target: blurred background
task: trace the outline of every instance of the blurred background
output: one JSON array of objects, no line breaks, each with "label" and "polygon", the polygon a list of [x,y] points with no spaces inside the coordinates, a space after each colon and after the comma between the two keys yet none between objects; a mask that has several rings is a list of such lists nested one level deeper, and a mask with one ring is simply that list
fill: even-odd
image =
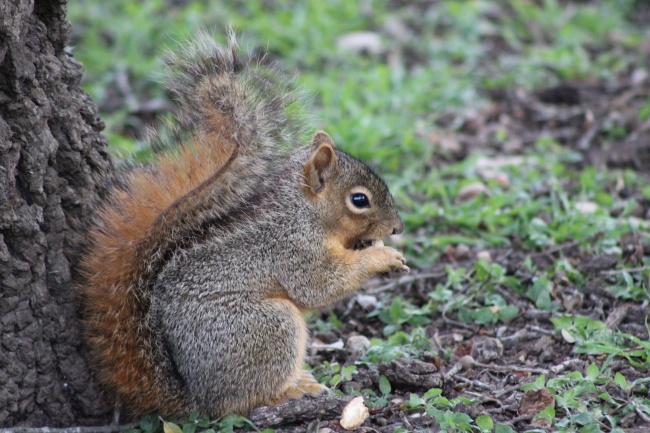
[{"label": "blurred background", "polygon": [[[173,108],[158,75],[164,50],[205,27],[223,42],[228,24],[242,37],[241,47],[258,55],[267,51],[267,59],[294,73],[312,96],[313,127],[327,130],[339,147],[372,164],[386,178],[398,200],[408,231],[398,242],[419,266],[430,266],[460,243],[478,250],[520,245],[526,250],[545,248],[577,237],[594,253],[621,251],[617,240],[628,228],[620,216],[646,217],[650,192],[640,177],[650,172],[650,98],[649,94],[650,3],[638,0],[459,0],[365,0],[295,1],[285,0],[201,1],[184,0],[110,1],[78,0],[69,4],[74,54],[86,68],[83,86],[98,104],[114,155],[133,154],[144,161],[151,153],[142,138],[146,126],[153,125]],[[556,205],[563,193],[572,204]],[[594,243],[587,239],[609,227]]]},{"label": "blurred background", "polygon": [[[426,228],[452,226],[451,231],[474,238],[483,218],[476,212],[467,213],[453,201],[465,185],[488,180],[499,192],[512,183],[511,160],[496,161],[507,167],[488,173],[474,164],[453,166],[478,150],[485,155],[521,155],[541,149],[546,156],[597,165],[650,169],[648,149],[624,142],[634,133],[637,142],[645,136],[650,112],[647,77],[650,48],[650,7],[646,2],[629,0],[572,1],[550,0],[447,0],[409,1],[389,0],[331,1],[246,0],[242,1],[116,0],[108,2],[81,0],[69,3],[69,17],[73,25],[73,53],[87,68],[83,85],[98,105],[114,155],[134,154],[144,160],[151,154],[142,138],[145,129],[173,108],[158,75],[163,51],[204,27],[223,42],[228,24],[241,35],[243,48],[257,54],[268,51],[267,60],[297,74],[297,79],[313,96],[314,127],[327,130],[339,146],[374,165],[388,179],[404,210],[411,237],[417,235],[416,227],[426,227],[416,247],[437,254],[450,242],[444,238],[431,238]],[[471,242],[492,245],[508,243],[494,228],[511,222],[509,218]],[[477,212],[482,208],[472,202],[469,207]],[[431,169],[447,169],[451,175]],[[528,239],[525,228],[519,236]],[[637,156],[645,151],[645,161]]]}]

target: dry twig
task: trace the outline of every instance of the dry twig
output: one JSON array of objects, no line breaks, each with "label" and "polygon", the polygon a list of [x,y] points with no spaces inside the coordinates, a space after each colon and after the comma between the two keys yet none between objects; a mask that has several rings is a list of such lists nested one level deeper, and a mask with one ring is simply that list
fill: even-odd
[{"label": "dry twig", "polygon": [[351,399],[351,397],[342,397],[330,395],[322,395],[317,397],[306,397],[281,404],[273,406],[262,407],[254,410],[250,419],[257,427],[262,429],[287,424],[293,424],[311,421],[317,419],[339,417],[345,406]]},{"label": "dry twig", "polygon": [[644,267],[628,268],[612,270],[604,270],[600,271],[601,274],[608,275],[614,275],[624,273],[636,273],[646,271],[646,270],[650,270],[650,266],[642,266]]},{"label": "dry twig", "polygon": [[421,280],[432,278],[442,278],[446,276],[446,272],[432,272],[430,273],[422,273],[414,275],[409,275],[403,276],[394,281],[378,287],[368,290],[368,293],[374,294],[392,290],[400,286],[408,284],[416,281]]},{"label": "dry twig", "polygon": [[464,377],[457,374],[455,374],[451,377],[456,380],[462,382],[470,384],[478,388],[486,389],[490,389],[493,387],[489,385],[478,380],[472,380]]}]

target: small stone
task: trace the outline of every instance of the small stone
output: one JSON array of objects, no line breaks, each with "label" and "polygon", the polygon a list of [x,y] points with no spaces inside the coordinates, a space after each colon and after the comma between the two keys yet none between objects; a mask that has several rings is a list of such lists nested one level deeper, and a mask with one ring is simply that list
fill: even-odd
[{"label": "small stone", "polygon": [[341,36],[337,41],[337,46],[340,50],[347,51],[351,51],[359,53],[379,54],[383,50],[381,39],[379,34],[374,32],[354,32]]},{"label": "small stone", "polygon": [[458,193],[458,197],[461,201],[465,201],[473,198],[483,193],[487,193],[487,187],[481,182],[477,182],[464,186]]},{"label": "small stone", "polygon": [[646,69],[640,68],[635,70],[634,70],[631,76],[630,81],[631,81],[633,85],[637,86],[643,83],[650,75]]},{"label": "small stone", "polygon": [[454,258],[457,260],[462,260],[468,258],[470,252],[470,248],[467,245],[463,244],[458,244],[455,249],[454,254]]},{"label": "small stone", "polygon": [[481,258],[485,259],[488,263],[492,263],[492,259],[491,254],[489,251],[482,251],[478,253],[477,254],[477,259],[481,259]]},{"label": "small stone", "polygon": [[356,296],[356,300],[363,308],[368,309],[373,309],[377,307],[378,303],[377,297],[370,295],[359,294]]},{"label": "small stone", "polygon": [[368,338],[364,336],[360,335],[356,335],[348,338],[346,343],[345,348],[352,353],[355,357],[362,356],[369,349],[371,344]]},{"label": "small stone", "polygon": [[460,364],[464,367],[462,368],[466,370],[473,368],[476,362],[474,358],[473,357],[469,355],[465,355],[459,359]]},{"label": "small stone", "polygon": [[496,360],[502,358],[504,350],[503,345],[500,340],[496,338],[486,337],[487,338],[475,342],[474,348],[472,353],[475,358],[481,363],[485,363]]},{"label": "small stone", "polygon": [[500,186],[504,188],[508,188],[510,185],[509,177],[506,174],[502,173],[498,173],[498,174],[494,176],[494,181]]}]

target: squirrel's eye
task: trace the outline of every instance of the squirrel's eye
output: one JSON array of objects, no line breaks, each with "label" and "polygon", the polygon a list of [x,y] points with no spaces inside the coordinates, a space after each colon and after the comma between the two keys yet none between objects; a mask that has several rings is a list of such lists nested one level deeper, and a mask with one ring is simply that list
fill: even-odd
[{"label": "squirrel's eye", "polygon": [[350,199],[354,206],[358,208],[369,208],[370,206],[370,202],[368,198],[365,194],[361,193],[355,193],[351,194]]}]

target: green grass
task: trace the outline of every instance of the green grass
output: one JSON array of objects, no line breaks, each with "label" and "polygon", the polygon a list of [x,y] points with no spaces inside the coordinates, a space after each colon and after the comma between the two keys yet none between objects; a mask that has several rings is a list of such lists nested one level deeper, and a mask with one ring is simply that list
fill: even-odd
[{"label": "green grass", "polygon": [[[539,376],[536,381],[522,387],[523,391],[544,388],[555,398],[555,407],[549,406],[538,414],[536,418],[546,418],[549,426],[552,422],[556,432],[565,433],[577,431],[584,432],[600,432],[606,421],[612,428],[607,430],[616,433],[625,433],[624,429],[617,427],[618,421],[621,417],[638,410],[650,415],[650,399],[644,396],[647,392],[647,385],[648,379],[638,379],[633,382],[628,382],[622,374],[610,372],[609,365],[614,356],[610,356],[600,367],[594,363],[590,364],[583,373],[578,370],[547,381],[545,375]],[[617,416],[610,416],[609,413],[617,413]],[[556,416],[562,410],[563,416]]]},{"label": "green grass", "polygon": [[[522,89],[531,90],[569,80],[609,80],[642,60],[636,50],[650,34],[629,20],[635,0],[608,0],[574,3],[567,7],[560,0],[462,1],[415,2],[409,5],[387,1],[200,1],[167,2],[162,0],[101,2],[81,0],[68,4],[76,55],[86,68],[83,86],[99,105],[113,153],[146,159],[152,154],[140,137],[150,120],[138,114],[140,106],[168,101],[158,76],[163,51],[203,27],[214,31],[222,41],[229,23],[244,37],[244,47],[264,51],[288,70],[299,72],[299,83],[313,95],[314,127],[328,130],[337,145],[377,167],[393,190],[407,229],[398,242],[411,263],[425,268],[437,262],[447,247],[462,244],[489,251],[517,247],[528,254],[524,268],[533,278],[524,283],[499,264],[483,260],[466,267],[447,267],[447,279],[429,292],[427,302],[416,306],[403,297],[387,294],[366,319],[381,321],[384,338],[374,339],[362,362],[373,365],[400,356],[416,356],[431,349],[423,327],[439,314],[482,326],[506,323],[521,312],[502,296],[503,289],[522,296],[538,309],[563,312],[563,307],[553,293],[555,285],[567,285],[580,292],[591,280],[563,256],[547,269],[536,268],[532,255],[574,241],[584,256],[621,255],[619,239],[629,232],[649,241],[650,223],[636,216],[637,198],[618,194],[621,184],[650,198],[647,180],[632,171],[611,171],[582,166],[580,154],[544,135],[514,159],[503,158],[488,148],[458,162],[445,150],[435,146],[431,137],[461,133],[461,124],[445,124],[445,118],[466,119],[490,105],[488,91]],[[604,422],[613,427],[631,409],[650,415],[650,402],[640,394],[647,384],[612,374],[607,365],[613,356],[646,367],[650,358],[648,342],[601,328],[602,323],[566,316],[555,323],[557,330],[574,336],[577,353],[608,355],[607,361],[580,374],[571,373],[548,381],[540,375],[535,386],[548,388],[561,404],[539,416],[550,418],[558,431],[598,431]],[[433,390],[408,402],[407,410],[427,412],[448,431],[509,431],[507,426],[450,412],[454,404]],[[626,272],[620,264],[604,287],[620,299],[639,302],[650,300],[650,271]],[[364,55],[337,48],[339,37],[358,30],[380,33],[383,53]],[[230,431],[246,422],[233,416],[216,422],[195,416],[167,427],[173,431]],[[322,382],[337,387],[354,372],[350,367],[326,363],[314,370]],[[385,382],[379,394],[367,389],[367,402],[386,405],[392,389]],[[463,187],[478,182],[485,184],[485,192],[466,201],[458,197]],[[625,127],[614,123],[603,125],[612,141],[627,135]],[[148,417],[136,431],[152,432],[161,428],[160,420]],[[344,326],[332,314],[329,321],[316,323],[317,328]],[[496,144],[508,142],[508,130],[494,133]],[[650,117],[650,100],[639,110],[639,119]],[[496,164],[503,183],[485,170]],[[603,413],[620,404],[615,416]],[[650,266],[647,255],[639,266]]]}]

